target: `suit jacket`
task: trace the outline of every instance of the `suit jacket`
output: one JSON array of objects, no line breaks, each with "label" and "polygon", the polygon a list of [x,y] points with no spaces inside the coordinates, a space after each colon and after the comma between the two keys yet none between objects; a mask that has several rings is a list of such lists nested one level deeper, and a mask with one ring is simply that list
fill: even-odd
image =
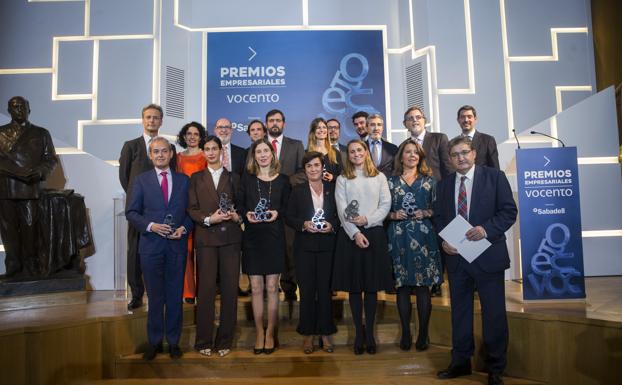
[{"label": "suit jacket", "polygon": [[[12,122],[6,125],[0,126],[0,137],[3,142],[0,146],[0,199],[38,199],[41,188],[41,184],[57,164],[56,154],[50,134],[46,129],[27,122],[23,127],[18,128],[17,123]],[[14,142],[4,137],[5,132],[11,138],[10,132],[17,129],[21,132]]]},{"label": "suit jacket", "polygon": [[448,176],[454,170],[449,158],[448,147],[448,137],[443,133],[438,133],[426,132],[423,141],[423,146],[426,156],[426,163],[432,170],[434,178],[439,181]]},{"label": "suit jacket", "polygon": [[184,226],[188,233],[193,230],[193,222],[186,212],[188,205],[188,198],[189,178],[183,174],[171,171],[173,183],[171,195],[167,204],[165,204],[155,168],[136,176],[133,181],[126,209],[126,218],[140,233],[139,247],[138,254],[159,254],[168,248],[174,252],[187,254],[187,235],[177,240],[172,240],[162,237],[156,233],[146,231],[150,222],[163,223],[165,218],[170,213],[173,217],[173,223],[177,226]]},{"label": "suit jacket", "polygon": [[476,165],[494,168],[498,170],[500,169],[498,157],[497,145],[493,136],[480,132],[476,130],[473,137],[472,143],[477,153],[475,161]]},{"label": "suit jacket", "polygon": [[[138,175],[154,168],[154,167],[147,153],[145,142],[142,135],[135,139],[125,142],[122,148],[119,160],[119,179],[122,186],[127,195],[129,196],[134,178]],[[176,155],[175,146],[171,145],[173,156],[169,165],[172,170],[176,170]]]},{"label": "suit jacket", "polygon": [[[398,147],[391,143],[383,139],[382,140],[382,144],[381,157],[379,165],[377,166],[378,170],[385,174],[388,179],[392,175],[394,163],[394,158],[398,151]],[[371,151],[372,147],[370,142],[371,138],[368,137],[367,144],[370,151]]]},{"label": "suit jacket", "polygon": [[240,187],[240,177],[235,173],[224,170],[221,175],[217,187],[214,185],[210,171],[206,169],[193,174],[190,179],[188,212],[195,224],[194,244],[196,248],[203,247],[212,247],[221,246],[234,243],[240,243],[242,238],[242,233],[239,225],[231,221],[227,221],[207,226],[204,225],[205,218],[216,212],[219,208],[220,195],[226,192],[231,202],[235,204],[236,194]]},{"label": "suit jacket", "polygon": [[[473,262],[482,270],[490,273],[503,271],[509,267],[510,263],[508,252],[505,241],[505,233],[516,220],[517,209],[508,180],[503,172],[495,169],[476,165],[473,178],[469,214],[469,223],[474,226],[481,226],[486,230],[487,240],[491,242],[491,246],[485,251]],[[455,194],[456,172],[452,174],[437,184],[437,198],[434,211],[437,230],[440,231],[456,217],[456,198]],[[445,259],[448,271],[454,271],[457,266],[459,255],[447,255]]]},{"label": "suit jacket", "polygon": [[293,187],[288,203],[285,219],[287,224],[296,231],[294,243],[294,251],[328,251],[332,250],[334,246],[335,234],[339,226],[339,221],[336,206],[334,192],[334,183],[327,182],[323,182],[323,202],[324,216],[327,222],[331,223],[333,230],[331,233],[310,233],[302,230],[305,221],[311,220],[315,213],[310,188],[308,182],[299,184]]},{"label": "suit jacket", "polygon": [[231,148],[231,163],[232,169],[231,171],[235,173],[240,177],[244,171],[246,165],[247,155],[247,150],[234,144],[230,144]]},{"label": "suit jacket", "polygon": [[280,164],[281,166],[280,173],[284,174],[290,178],[290,184],[295,185],[306,181],[302,166],[302,159],[305,153],[303,145],[301,141],[284,136],[283,136],[279,158]]}]

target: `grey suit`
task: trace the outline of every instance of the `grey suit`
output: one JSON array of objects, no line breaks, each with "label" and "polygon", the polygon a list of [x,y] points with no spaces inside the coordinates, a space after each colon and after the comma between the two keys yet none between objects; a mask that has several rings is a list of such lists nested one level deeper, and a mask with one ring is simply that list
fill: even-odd
[{"label": "grey suit", "polygon": [[[377,166],[378,170],[385,174],[387,178],[391,176],[393,171],[394,159],[398,151],[398,147],[391,143],[383,139],[382,140],[381,156],[379,165]],[[368,137],[367,144],[370,151],[372,151],[371,138]]]},{"label": "grey suit", "polygon": [[423,141],[423,146],[426,156],[426,162],[432,171],[434,177],[438,182],[454,171],[450,161],[448,150],[448,137],[443,133],[436,133],[426,132]]},{"label": "grey suit", "polygon": [[304,182],[306,178],[303,171],[302,164],[302,159],[305,153],[303,145],[301,141],[284,136],[283,135],[279,157],[279,161],[281,166],[280,172],[286,175],[290,178],[290,184],[295,185]]}]

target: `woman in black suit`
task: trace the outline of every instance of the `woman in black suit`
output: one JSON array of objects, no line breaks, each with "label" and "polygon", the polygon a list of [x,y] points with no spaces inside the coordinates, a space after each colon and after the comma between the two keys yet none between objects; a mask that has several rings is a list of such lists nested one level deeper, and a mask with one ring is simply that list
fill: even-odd
[{"label": "woman in black suit", "polygon": [[323,153],[313,151],[305,153],[302,162],[308,182],[295,186],[291,193],[286,215],[286,223],[296,231],[294,246],[296,276],[300,290],[300,311],[297,332],[303,336],[303,351],[307,354],[313,353],[313,335],[321,335],[320,343],[324,351],[332,353],[334,349],[329,337],[337,331],[331,313],[331,275],[335,236],[334,230],[339,227],[334,194],[334,184],[323,179],[324,162]]}]

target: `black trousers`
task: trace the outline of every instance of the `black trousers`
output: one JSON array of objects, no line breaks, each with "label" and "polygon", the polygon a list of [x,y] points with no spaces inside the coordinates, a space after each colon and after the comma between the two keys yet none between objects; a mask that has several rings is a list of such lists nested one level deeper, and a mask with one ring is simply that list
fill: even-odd
[{"label": "black trousers", "polygon": [[282,289],[286,296],[294,296],[297,288],[296,278],[296,267],[294,255],[293,250],[293,243],[295,236],[295,231],[291,228],[289,226],[285,226],[286,252],[285,268],[285,272],[280,276],[280,285]]},{"label": "black trousers", "polygon": [[[240,243],[215,247],[202,247],[196,249],[197,275],[197,320],[195,349],[199,350],[208,348],[225,349],[231,349],[237,320],[237,303],[240,257]],[[216,280],[218,274],[220,278],[220,313],[218,330],[214,341],[215,302],[217,285]]]},{"label": "black trousers", "polygon": [[471,264],[459,256],[451,256],[447,258],[459,258],[458,266],[452,271],[448,270],[449,284],[451,300],[452,336],[452,363],[459,365],[463,364],[470,359],[474,352],[473,319],[473,308],[474,294],[476,287],[479,294],[481,309],[483,342],[485,347],[487,368],[490,373],[502,374],[506,366],[508,341],[509,334],[505,303],[504,271],[491,273],[482,271],[476,264]]},{"label": "black trousers", "polygon": [[144,285],[140,259],[138,255],[138,247],[140,235],[140,232],[135,229],[132,225],[128,223],[127,244],[127,269],[126,276],[127,282],[130,288],[133,299],[141,299],[144,293],[145,288]]},{"label": "black trousers", "polygon": [[6,276],[12,276],[24,270],[30,275],[34,276],[39,274],[40,266],[38,258],[37,241],[38,237],[37,232],[37,225],[39,216],[38,209],[38,200],[22,199],[0,199],[0,235],[5,248],[5,258]]},{"label": "black trousers", "polygon": [[297,332],[303,335],[327,335],[334,334],[337,330],[332,318],[332,293],[331,289],[332,251],[317,252],[301,251],[296,254],[295,261],[297,267],[296,274],[300,290],[299,321]]}]

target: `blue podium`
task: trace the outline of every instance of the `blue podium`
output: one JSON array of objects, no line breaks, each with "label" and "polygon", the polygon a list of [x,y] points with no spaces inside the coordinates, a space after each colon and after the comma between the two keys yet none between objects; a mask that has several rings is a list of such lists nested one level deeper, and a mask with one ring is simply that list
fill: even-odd
[{"label": "blue podium", "polygon": [[546,300],[585,299],[585,291],[578,168],[576,147],[552,148],[520,149],[516,150],[517,177],[521,243],[521,262],[523,282],[523,300]]}]

